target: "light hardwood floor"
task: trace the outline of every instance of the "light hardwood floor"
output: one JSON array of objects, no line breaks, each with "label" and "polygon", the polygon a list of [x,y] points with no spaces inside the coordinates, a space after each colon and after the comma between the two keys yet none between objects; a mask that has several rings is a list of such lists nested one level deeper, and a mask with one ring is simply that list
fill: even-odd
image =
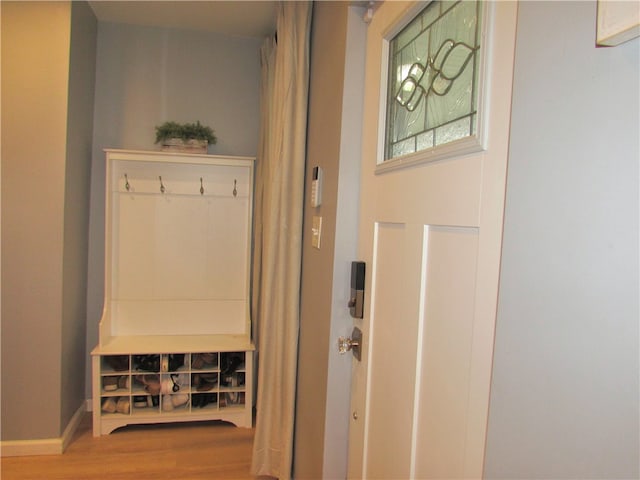
[{"label": "light hardwood floor", "polygon": [[250,473],[251,454],[254,430],[236,427],[220,422],[197,422],[191,423],[129,426],[115,431],[109,435],[93,438],[91,428],[91,416],[86,415],[67,450],[61,455],[18,457],[5,457],[1,459],[1,480],[37,479],[42,480],[88,480],[95,479],[142,480],[255,479]]}]

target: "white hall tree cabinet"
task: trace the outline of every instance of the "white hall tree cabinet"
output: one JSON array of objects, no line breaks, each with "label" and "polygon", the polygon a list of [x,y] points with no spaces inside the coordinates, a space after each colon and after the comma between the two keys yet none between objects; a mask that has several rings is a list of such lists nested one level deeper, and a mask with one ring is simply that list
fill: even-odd
[{"label": "white hall tree cabinet", "polygon": [[99,328],[99,343],[92,352],[93,435],[98,436],[128,424],[224,420],[243,427],[252,427],[253,369],[249,291],[253,177],[254,158],[108,149],[106,153],[105,252],[105,301]]}]

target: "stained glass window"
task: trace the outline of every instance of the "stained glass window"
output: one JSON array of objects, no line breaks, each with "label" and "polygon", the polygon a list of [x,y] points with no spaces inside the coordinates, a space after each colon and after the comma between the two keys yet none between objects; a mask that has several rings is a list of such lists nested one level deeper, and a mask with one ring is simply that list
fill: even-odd
[{"label": "stained glass window", "polygon": [[449,143],[462,138],[475,135],[477,127],[478,82],[480,39],[480,2],[464,0],[460,1],[433,1],[389,42],[389,70],[386,121],[385,159],[390,159]]}]

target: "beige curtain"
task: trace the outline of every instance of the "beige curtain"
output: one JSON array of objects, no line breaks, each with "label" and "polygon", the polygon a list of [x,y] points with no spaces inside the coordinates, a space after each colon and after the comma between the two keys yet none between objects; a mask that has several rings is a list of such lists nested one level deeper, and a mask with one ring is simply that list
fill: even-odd
[{"label": "beige curtain", "polygon": [[310,23],[312,2],[280,2],[278,6],[277,39],[266,39],[261,51],[262,71],[262,115],[260,143],[257,165],[252,313],[255,325],[254,334],[258,349],[257,419],[252,462],[252,474],[290,479],[292,463],[298,335],[299,323],[299,302],[306,135]]}]

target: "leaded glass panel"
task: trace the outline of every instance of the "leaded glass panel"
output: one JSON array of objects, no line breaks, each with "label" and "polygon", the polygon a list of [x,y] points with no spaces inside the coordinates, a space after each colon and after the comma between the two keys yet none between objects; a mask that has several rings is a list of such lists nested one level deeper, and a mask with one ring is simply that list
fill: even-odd
[{"label": "leaded glass panel", "polygon": [[385,160],[442,145],[469,136],[475,135],[477,126],[477,108],[480,37],[480,7],[477,1],[462,0],[458,1],[433,1],[389,42],[389,71],[386,123]]}]

